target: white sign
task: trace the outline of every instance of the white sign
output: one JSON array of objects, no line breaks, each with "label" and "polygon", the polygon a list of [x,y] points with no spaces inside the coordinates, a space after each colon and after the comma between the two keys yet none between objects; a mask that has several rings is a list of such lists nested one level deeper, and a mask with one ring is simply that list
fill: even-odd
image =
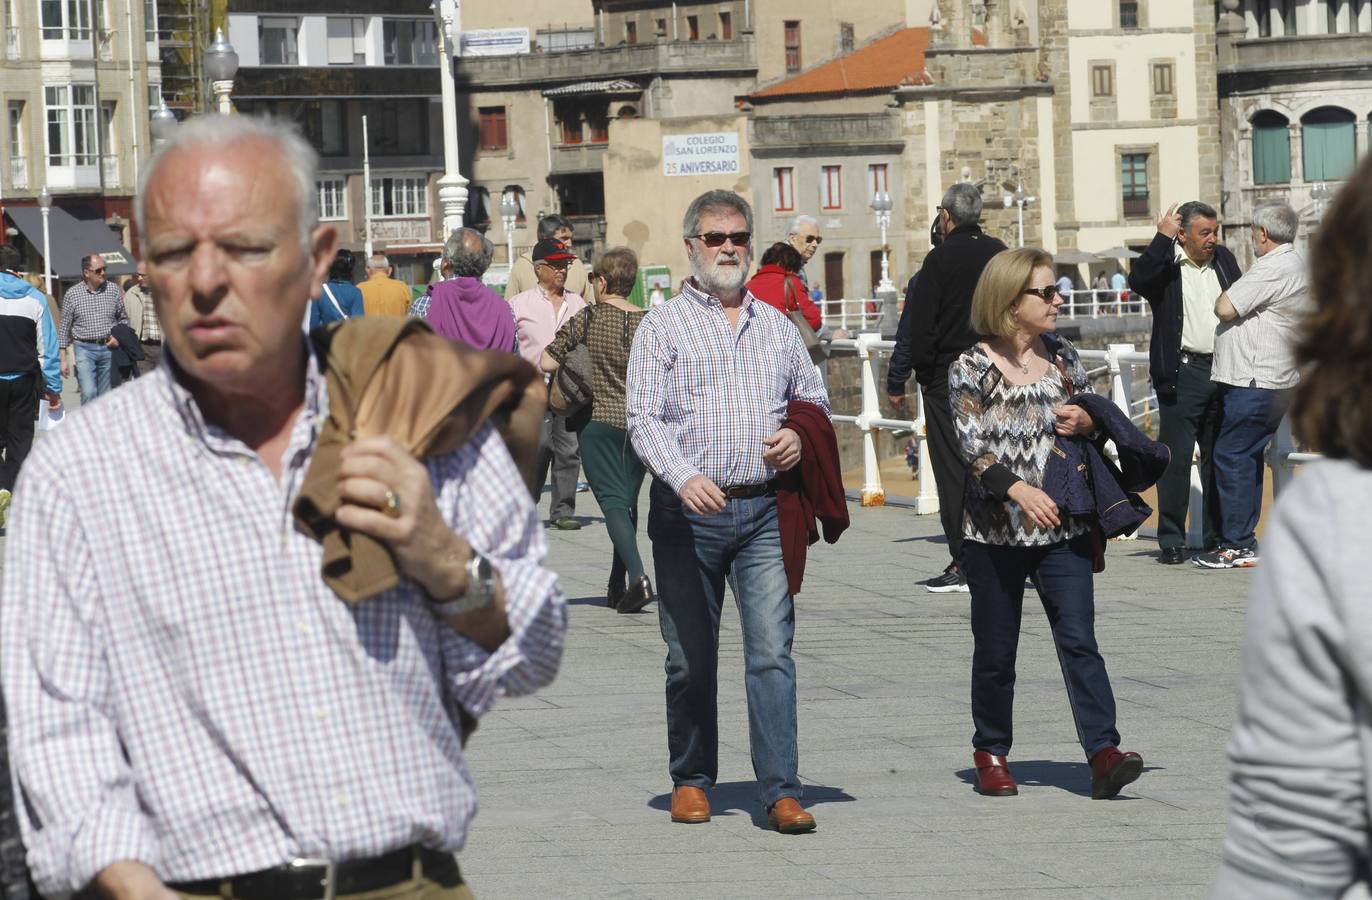
[{"label": "white sign", "polygon": [[519,28],[482,29],[462,32],[460,39],[460,56],[503,56],[530,53],[530,32],[528,27]]},{"label": "white sign", "polygon": [[663,135],[663,171],[665,176],[737,175],[741,172],[739,138],[736,132]]},{"label": "white sign", "polygon": [[372,236],[374,240],[396,245],[427,244],[432,241],[431,221],[427,218],[385,218],[372,221]]}]

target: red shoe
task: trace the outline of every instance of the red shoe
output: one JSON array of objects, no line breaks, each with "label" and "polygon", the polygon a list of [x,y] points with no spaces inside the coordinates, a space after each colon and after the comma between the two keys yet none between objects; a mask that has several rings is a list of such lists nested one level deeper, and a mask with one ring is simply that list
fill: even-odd
[{"label": "red shoe", "polygon": [[1119,794],[1123,787],[1138,779],[1143,769],[1143,761],[1140,755],[1134,752],[1123,752],[1113,746],[1100,751],[1091,759],[1092,781],[1092,799],[1105,799],[1112,798]]},{"label": "red shoe", "polygon": [[976,791],[985,796],[1009,796],[1018,795],[1017,786],[1007,767],[1006,758],[978,750],[974,754],[974,764],[976,771]]}]

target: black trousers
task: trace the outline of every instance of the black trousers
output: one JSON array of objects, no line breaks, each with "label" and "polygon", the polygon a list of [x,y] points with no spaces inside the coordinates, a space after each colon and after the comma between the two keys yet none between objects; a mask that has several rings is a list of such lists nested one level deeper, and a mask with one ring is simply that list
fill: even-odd
[{"label": "black trousers", "polygon": [[20,469],[31,448],[34,432],[37,407],[37,375],[29,374],[12,380],[0,380],[0,441],[3,441],[4,460],[0,467],[0,488],[13,491]]},{"label": "black trousers", "polygon": [[1187,524],[1193,451],[1199,446],[1200,473],[1203,487],[1203,541],[1205,549],[1218,546],[1220,541],[1220,515],[1213,460],[1214,450],[1222,419],[1222,410],[1219,385],[1211,381],[1211,360],[1192,358],[1180,366],[1176,393],[1158,395],[1160,422],[1159,440],[1171,450],[1171,461],[1157,485],[1158,511],[1158,540],[1160,548],[1185,548]]},{"label": "black trousers", "polygon": [[966,470],[953,421],[946,381],[932,385],[923,392],[923,411],[930,456],[939,500],[941,525],[948,542],[951,560],[961,566],[963,535],[963,506]]}]

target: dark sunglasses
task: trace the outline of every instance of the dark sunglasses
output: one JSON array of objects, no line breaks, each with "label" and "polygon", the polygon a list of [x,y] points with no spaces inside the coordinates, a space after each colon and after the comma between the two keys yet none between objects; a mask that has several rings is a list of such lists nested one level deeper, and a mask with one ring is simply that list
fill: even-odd
[{"label": "dark sunglasses", "polygon": [[93,269],[86,270],[96,274],[101,274],[105,273],[106,269],[102,267],[103,268]]},{"label": "dark sunglasses", "polygon": [[1042,288],[1025,288],[1024,294],[1031,294],[1040,298],[1047,303],[1051,303],[1055,298],[1061,296],[1061,293],[1056,285],[1049,285]]},{"label": "dark sunglasses", "polygon": [[753,237],[750,231],[726,233],[722,232],[709,232],[689,236],[701,240],[707,247],[714,248],[721,247],[727,240],[737,247],[747,247]]}]

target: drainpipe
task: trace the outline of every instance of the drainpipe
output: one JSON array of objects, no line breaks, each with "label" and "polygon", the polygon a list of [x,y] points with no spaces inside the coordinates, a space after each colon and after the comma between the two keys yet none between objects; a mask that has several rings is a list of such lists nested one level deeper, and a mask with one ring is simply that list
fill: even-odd
[{"label": "drainpipe", "polygon": [[137,111],[143,104],[139,103],[135,67],[133,17],[132,10],[133,0],[126,0],[126,20],[128,59],[129,115],[131,131],[130,145],[134,177],[137,178],[140,163],[139,158],[138,119]]}]

